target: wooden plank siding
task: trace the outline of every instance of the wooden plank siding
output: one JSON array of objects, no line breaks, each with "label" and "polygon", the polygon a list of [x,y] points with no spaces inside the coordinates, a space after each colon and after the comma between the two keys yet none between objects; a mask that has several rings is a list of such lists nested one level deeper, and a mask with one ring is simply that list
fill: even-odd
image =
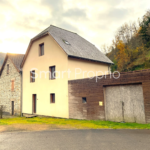
[{"label": "wooden plank siding", "polygon": [[[69,99],[69,118],[82,119],[90,119],[97,120],[95,119],[105,120],[105,110],[104,91],[104,87],[114,85],[125,85],[129,84],[129,85],[141,83],[139,84],[142,84],[144,101],[145,112],[146,122],[150,124],[150,69],[145,70],[137,71],[121,73],[119,79],[113,79],[112,74],[97,80],[97,83],[96,80],[96,76],[92,79],[88,79],[70,80],[68,82],[68,89],[69,95],[68,93]],[[86,104],[82,103],[82,97],[86,97],[87,101],[87,103]],[[99,102],[103,102],[103,106],[99,106]]]}]

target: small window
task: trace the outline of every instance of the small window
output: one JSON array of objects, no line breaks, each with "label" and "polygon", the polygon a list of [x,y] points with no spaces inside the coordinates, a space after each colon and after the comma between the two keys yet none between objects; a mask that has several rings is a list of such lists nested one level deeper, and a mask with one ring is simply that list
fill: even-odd
[{"label": "small window", "polygon": [[82,103],[87,103],[86,97],[83,97],[82,99]]},{"label": "small window", "polygon": [[43,56],[44,54],[44,44],[45,43],[39,45],[39,56]]},{"label": "small window", "polygon": [[7,74],[9,74],[9,64],[7,64]]},{"label": "small window", "polygon": [[12,80],[11,83],[11,91],[14,91],[14,80]]},{"label": "small window", "polygon": [[68,41],[64,40],[63,41],[65,44],[70,45],[70,43]]},{"label": "small window", "polygon": [[50,101],[51,103],[55,103],[55,94],[50,94]]},{"label": "small window", "polygon": [[35,82],[35,70],[31,70],[33,71],[30,71],[30,82]]},{"label": "small window", "polygon": [[50,79],[55,79],[55,66],[51,66],[50,68],[49,66],[49,73],[50,71],[49,78]]}]

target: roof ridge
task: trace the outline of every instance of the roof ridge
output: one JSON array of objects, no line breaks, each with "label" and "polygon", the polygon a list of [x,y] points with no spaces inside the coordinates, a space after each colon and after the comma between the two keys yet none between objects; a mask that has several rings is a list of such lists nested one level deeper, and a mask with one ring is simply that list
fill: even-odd
[{"label": "roof ridge", "polygon": [[63,30],[76,34],[78,33],[75,33],[75,32],[64,29],[53,25],[49,25]]},{"label": "roof ridge", "polygon": [[[46,28],[42,31],[32,38],[33,39],[39,35],[43,33],[48,29],[50,28],[50,26]],[[48,32],[48,31],[47,30],[47,32]]]}]

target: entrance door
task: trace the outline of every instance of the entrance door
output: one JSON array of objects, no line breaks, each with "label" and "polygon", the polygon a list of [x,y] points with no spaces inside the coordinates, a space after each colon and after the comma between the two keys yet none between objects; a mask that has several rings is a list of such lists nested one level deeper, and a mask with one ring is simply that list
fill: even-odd
[{"label": "entrance door", "polygon": [[136,85],[129,85],[113,86],[109,86],[105,88],[105,110],[106,120],[120,122],[124,121],[125,122],[130,122],[145,123],[145,116],[143,92],[142,85],[140,84]]},{"label": "entrance door", "polygon": [[12,101],[12,115],[14,115],[14,101]]},{"label": "entrance door", "polygon": [[36,94],[33,94],[33,113],[36,113]]}]

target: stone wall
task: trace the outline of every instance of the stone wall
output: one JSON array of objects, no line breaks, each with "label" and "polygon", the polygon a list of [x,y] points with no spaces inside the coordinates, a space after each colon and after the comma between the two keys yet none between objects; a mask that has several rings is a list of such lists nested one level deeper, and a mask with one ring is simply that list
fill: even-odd
[{"label": "stone wall", "polygon": [[[20,108],[21,100],[21,75],[17,70],[14,65],[9,58],[8,58],[5,65],[0,78],[0,105],[3,105],[4,107],[4,114],[7,115],[12,115],[12,101],[14,101],[14,115],[20,115],[21,113],[21,106]],[[14,91],[11,91],[11,80],[14,80]],[[7,64],[9,64],[9,74],[7,74]]]}]

